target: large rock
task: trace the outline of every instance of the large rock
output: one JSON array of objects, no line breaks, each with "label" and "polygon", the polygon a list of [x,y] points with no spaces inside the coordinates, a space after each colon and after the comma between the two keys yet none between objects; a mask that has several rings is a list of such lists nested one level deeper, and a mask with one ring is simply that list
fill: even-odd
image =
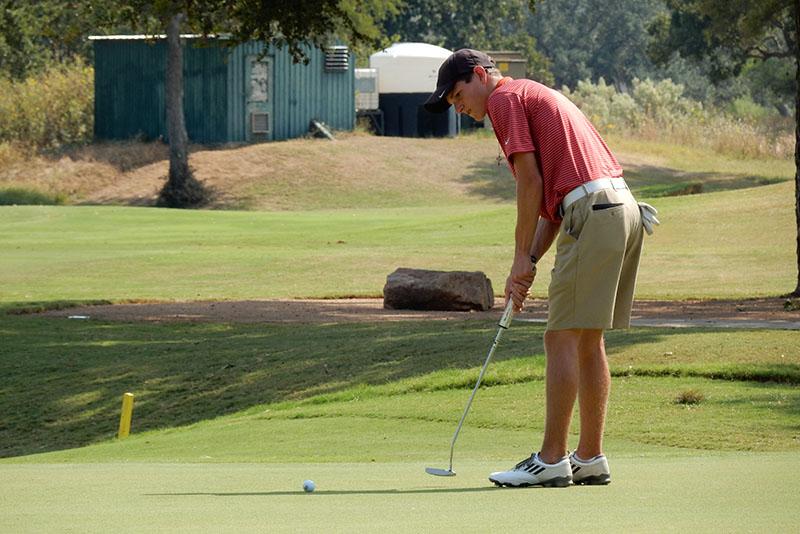
[{"label": "large rock", "polygon": [[466,311],[471,310],[488,310],[492,308],[494,300],[491,282],[483,272],[438,271],[404,268],[399,268],[388,276],[383,292],[384,296],[384,307],[391,309],[446,310]]}]

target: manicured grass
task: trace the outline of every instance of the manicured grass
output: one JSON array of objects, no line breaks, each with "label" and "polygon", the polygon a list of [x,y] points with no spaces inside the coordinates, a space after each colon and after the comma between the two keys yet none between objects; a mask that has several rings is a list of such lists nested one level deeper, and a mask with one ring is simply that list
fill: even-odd
[{"label": "manicured grass", "polygon": [[[552,532],[590,528],[592,532],[791,532],[800,520],[797,494],[788,473],[800,468],[797,454],[717,454],[686,457],[626,455],[612,459],[613,483],[605,487],[576,487],[565,489],[495,489],[484,478],[490,471],[507,468],[516,457],[486,461],[459,460],[456,478],[434,478],[423,473],[424,464],[408,462],[339,464],[295,463],[291,464],[162,464],[0,465],[0,498],[4,503],[4,526],[15,532],[96,531],[132,532],[177,531],[248,532],[456,532],[517,531],[535,521],[536,530]],[[304,494],[299,485],[307,478],[315,479],[318,489],[314,494]]]},{"label": "manicured grass", "polygon": [[[242,412],[246,420],[260,420],[267,409],[278,418],[336,417],[340,415],[397,418],[419,421],[447,422],[456,419],[494,335],[495,324],[482,321],[457,321],[324,325],[125,324],[6,315],[1,319],[0,392],[5,400],[0,408],[0,455],[11,456],[69,448],[111,439],[116,434],[121,395],[128,390],[136,394],[134,432],[172,428]],[[648,443],[697,448],[795,450],[791,427],[798,422],[800,356],[794,331],[677,330],[641,328],[608,335],[609,358],[618,386],[612,409],[619,411],[609,432],[628,442],[643,442],[642,421],[664,420],[673,426],[656,427]],[[508,411],[529,410],[532,429],[540,428],[543,369],[542,325],[515,323],[505,337],[485,381],[488,389],[481,402],[484,415],[477,409],[471,424],[517,429]],[[673,402],[688,389],[701,390],[707,398],[695,410]],[[731,419],[724,444],[707,438],[721,422]],[[329,460],[356,452],[332,447],[324,453]],[[178,458],[186,451],[174,450],[165,455]],[[196,442],[214,442],[207,434]],[[291,454],[275,459],[289,461]],[[93,452],[84,458],[100,458]]]},{"label": "manicured grass", "polygon": [[[6,231],[0,237],[0,247],[4,252],[4,267],[0,274],[0,304],[58,299],[225,299],[287,297],[380,296],[387,275],[399,266],[449,270],[482,270],[493,280],[495,293],[501,293],[511,260],[515,213],[512,206],[482,206],[282,213],[183,211],[125,208],[77,207],[0,207],[0,222]],[[795,279],[793,185],[787,183],[729,192],[654,200],[663,224],[646,241],[637,293],[640,298],[743,297],[783,294],[793,289]],[[546,255],[533,294],[545,296],[553,254]]]}]

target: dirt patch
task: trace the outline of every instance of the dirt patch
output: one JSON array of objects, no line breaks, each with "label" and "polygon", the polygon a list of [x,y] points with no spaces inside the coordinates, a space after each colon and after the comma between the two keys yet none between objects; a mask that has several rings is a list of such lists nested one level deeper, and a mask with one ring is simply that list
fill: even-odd
[{"label": "dirt patch", "polygon": [[[503,306],[502,300],[497,299],[492,310],[485,312],[459,312],[396,310],[383,309],[383,299],[339,299],[335,300],[282,300],[210,301],[149,303],[89,306],[44,312],[46,316],[85,318],[116,321],[183,322],[317,323],[368,322],[418,320],[463,320],[498,318]],[[688,301],[636,301],[631,319],[634,325],[647,326],[687,326],[800,329],[800,311],[784,309],[785,299],[776,298],[760,299]],[[530,300],[517,320],[543,322],[547,319],[547,302],[543,300]]]}]

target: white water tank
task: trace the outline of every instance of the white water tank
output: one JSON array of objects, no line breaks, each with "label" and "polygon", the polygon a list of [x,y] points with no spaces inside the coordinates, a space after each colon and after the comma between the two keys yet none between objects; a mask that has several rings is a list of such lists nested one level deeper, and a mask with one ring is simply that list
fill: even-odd
[{"label": "white water tank", "polygon": [[386,49],[375,53],[370,56],[370,68],[379,69],[379,93],[432,93],[436,86],[438,70],[445,59],[451,55],[451,51],[441,47],[424,43],[397,43]]}]

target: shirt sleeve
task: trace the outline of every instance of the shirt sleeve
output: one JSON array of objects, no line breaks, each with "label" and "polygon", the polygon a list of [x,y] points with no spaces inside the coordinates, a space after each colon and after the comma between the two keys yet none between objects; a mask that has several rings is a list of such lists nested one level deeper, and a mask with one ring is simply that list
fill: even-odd
[{"label": "shirt sleeve", "polygon": [[496,136],[508,162],[513,168],[512,157],[515,153],[529,152],[536,152],[529,127],[526,110],[518,95],[510,92],[502,92],[492,96],[488,103],[489,113]]}]

